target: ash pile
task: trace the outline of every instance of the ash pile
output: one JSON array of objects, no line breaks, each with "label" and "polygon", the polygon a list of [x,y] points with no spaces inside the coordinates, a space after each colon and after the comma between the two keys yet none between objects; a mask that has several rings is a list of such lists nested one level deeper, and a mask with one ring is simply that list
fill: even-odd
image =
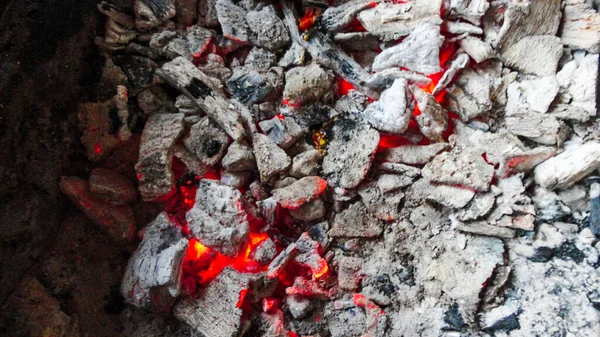
[{"label": "ash pile", "polygon": [[[79,114],[88,159],[99,164],[88,179],[64,176],[60,187],[84,213],[120,243],[141,240],[126,269],[120,291],[125,300],[136,307],[176,317],[178,328],[160,332],[162,336],[321,336],[595,336],[600,330],[600,242],[600,126],[597,119],[600,18],[597,0],[529,0],[525,1],[443,0],[377,1],[135,0],[132,8],[120,8],[104,2],[98,8],[106,17],[105,33],[95,41],[108,57],[101,78],[117,89],[112,100],[82,104]],[[130,204],[136,199],[161,208],[154,219],[140,219]]]}]

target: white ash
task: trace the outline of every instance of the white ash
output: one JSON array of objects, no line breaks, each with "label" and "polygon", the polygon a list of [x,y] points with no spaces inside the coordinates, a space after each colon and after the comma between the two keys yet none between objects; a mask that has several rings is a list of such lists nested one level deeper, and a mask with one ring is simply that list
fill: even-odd
[{"label": "white ash", "polygon": [[231,187],[235,189],[242,189],[247,186],[252,178],[251,172],[233,172],[225,170],[221,170],[220,173],[221,179],[220,177],[220,182],[224,185]]},{"label": "white ash", "polygon": [[513,134],[526,137],[541,144],[548,145],[556,145],[561,146],[569,135],[570,129],[567,124],[559,120],[554,117],[543,114],[532,112],[521,112],[506,117],[506,125],[508,130]]},{"label": "white ash", "polygon": [[420,179],[413,184],[410,189],[411,194],[406,194],[410,201],[409,203],[413,205],[418,204],[425,200],[433,201],[450,208],[461,208],[467,205],[471,199],[473,199],[475,192],[471,189],[442,185],[433,185],[428,182],[427,179]]},{"label": "white ash", "polygon": [[507,90],[508,102],[506,106],[506,114],[510,115],[522,112],[527,112],[531,111],[541,113],[546,113],[559,91],[559,84],[553,75],[532,80],[525,80],[520,82],[516,82],[509,85]]},{"label": "white ash", "polygon": [[599,58],[598,54],[589,54],[585,55],[580,52],[576,52],[573,60],[566,64],[557,75],[557,79],[561,86],[566,92],[570,96],[572,105],[586,110],[592,116],[597,115],[597,94],[596,90],[598,79],[598,70]]},{"label": "white ash", "polygon": [[439,63],[439,50],[443,42],[443,37],[441,36],[439,26],[429,23],[418,25],[415,29],[407,38],[397,45],[384,50],[376,57],[372,67],[373,71],[379,71],[393,67],[402,67],[428,75],[441,71]]},{"label": "white ash", "polygon": [[406,187],[410,186],[415,179],[416,178],[409,175],[397,174],[386,174],[382,173],[377,180],[377,184],[381,192],[385,193],[397,190]]},{"label": "white ash", "polygon": [[490,6],[488,1],[482,0],[472,0],[468,1],[458,0],[451,0],[449,4],[445,9],[448,13],[448,18],[463,19],[475,25],[480,25],[481,18],[486,12]]},{"label": "white ash", "polygon": [[[559,60],[563,53],[563,45],[558,37],[551,35],[542,35],[540,36],[533,36],[525,37],[515,44],[507,48],[503,55],[503,59],[506,66],[516,69],[526,74],[533,74],[539,76],[551,76],[556,74]],[[531,52],[535,49],[535,53]]]},{"label": "white ash", "polygon": [[318,220],[324,217],[326,210],[326,206],[322,198],[319,197],[313,200],[307,202],[295,209],[290,209],[289,214],[294,218],[303,221],[313,221]]},{"label": "white ash", "polygon": [[452,85],[448,86],[449,102],[449,109],[457,112],[463,121],[468,121],[487,112],[492,108],[492,104],[490,94],[490,83],[481,75],[470,69],[464,69]]},{"label": "white ash", "polygon": [[469,61],[469,57],[466,53],[461,53],[449,61],[448,70],[443,74],[441,79],[435,87],[432,93],[434,95],[436,95],[443,91],[450,83],[453,79],[461,70],[465,68]]},{"label": "white ash", "polygon": [[485,216],[491,211],[494,206],[496,202],[496,193],[492,192],[488,192],[486,193],[478,193],[465,208],[459,210],[455,212],[455,215],[458,220],[463,221],[476,220]]},{"label": "white ash", "polygon": [[463,50],[474,60],[478,63],[482,62],[493,57],[495,53],[492,47],[486,42],[478,38],[469,36],[460,40],[460,45]]},{"label": "white ash", "polygon": [[299,207],[303,204],[319,196],[324,190],[327,184],[325,180],[317,176],[310,177],[304,177],[287,186],[275,189],[272,192],[274,199],[285,208],[291,209],[295,209]]},{"label": "white ash", "polygon": [[356,17],[359,12],[367,8],[372,7],[372,4],[381,2],[381,0],[371,1],[373,2],[367,2],[360,0],[353,0],[337,6],[328,7],[319,18],[319,25],[329,31],[337,31],[341,30],[350,24]]},{"label": "white ash", "polygon": [[406,79],[398,79],[393,82],[390,88],[386,89],[381,95],[379,100],[367,106],[363,113],[366,120],[376,129],[396,134],[400,134],[406,131],[412,114],[413,106],[408,89],[408,85]]},{"label": "white ash", "polygon": [[561,42],[575,49],[581,49],[593,53],[600,53],[600,43],[598,36],[600,33],[600,14],[597,10],[593,8],[590,1],[571,1],[566,4],[563,13],[563,25],[560,34]]},{"label": "white ash", "polygon": [[458,35],[462,34],[467,33],[471,35],[480,35],[483,33],[483,29],[470,23],[458,21],[444,21],[441,26],[442,32],[447,32],[453,34],[458,34]]},{"label": "white ash", "polygon": [[383,153],[383,161],[387,162],[414,165],[422,165],[427,163],[433,159],[438,154],[449,149],[449,145],[446,143],[438,143],[434,144],[421,146],[417,145],[410,145],[387,149]]},{"label": "white ash", "polygon": [[571,186],[598,168],[600,164],[600,144],[595,142],[592,142],[581,145],[574,145],[561,154],[549,159],[536,167],[535,172],[534,170],[536,183],[545,188],[550,189],[563,189]]},{"label": "white ash", "polygon": [[313,308],[312,302],[309,298],[299,295],[287,295],[285,301],[288,309],[290,313],[294,318],[299,319],[306,317]]}]

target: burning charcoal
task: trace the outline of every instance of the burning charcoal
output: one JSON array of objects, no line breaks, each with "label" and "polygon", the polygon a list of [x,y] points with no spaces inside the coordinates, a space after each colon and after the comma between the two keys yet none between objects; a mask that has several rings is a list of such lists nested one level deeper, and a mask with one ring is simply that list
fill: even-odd
[{"label": "burning charcoal", "polygon": [[306,49],[296,42],[292,42],[291,46],[280,59],[278,63],[279,67],[287,68],[291,66],[299,66],[303,65],[306,58]]},{"label": "burning charcoal", "polygon": [[514,238],[516,234],[512,229],[487,224],[485,221],[478,221],[472,222],[467,224],[456,221],[455,226],[456,229],[463,232],[480,235],[490,236],[508,239]]},{"label": "burning charcoal", "polygon": [[269,193],[267,193],[264,186],[258,181],[254,181],[254,182],[250,184],[250,190],[254,199],[258,201],[261,201],[266,199],[269,197]]},{"label": "burning charcoal", "polygon": [[490,94],[490,84],[483,76],[469,69],[464,69],[454,83],[448,88],[449,100],[449,110],[457,112],[463,121],[468,121],[487,112],[491,109],[492,105]]},{"label": "burning charcoal", "polygon": [[30,276],[21,279],[10,292],[3,304],[3,313],[10,313],[10,315],[3,316],[3,334],[10,336],[42,336],[71,337],[79,336],[79,329],[77,319],[73,319],[66,314],[61,309],[61,303],[36,279]]},{"label": "burning charcoal", "polygon": [[449,149],[449,145],[446,143],[435,143],[437,144],[425,145],[409,145],[386,149],[383,154],[383,162],[399,163],[411,165],[423,165],[428,163],[438,154]]},{"label": "burning charcoal", "polygon": [[270,67],[276,63],[276,55],[265,49],[257,47],[253,47],[250,51],[245,60],[245,66],[250,69],[260,72],[264,72],[268,71]]},{"label": "burning charcoal", "polygon": [[284,188],[279,188],[272,191],[273,196],[282,207],[289,209],[295,209],[307,202],[316,198],[323,193],[327,186],[327,182],[323,179],[316,176],[305,177]]},{"label": "burning charcoal", "polygon": [[216,9],[219,22],[220,22],[223,34],[226,38],[233,40],[237,42],[246,43],[250,42],[251,31],[246,19],[247,12],[243,8],[236,5],[230,0],[218,0],[216,3]]},{"label": "burning charcoal", "polygon": [[249,256],[252,260],[257,262],[263,265],[267,264],[273,260],[277,254],[277,250],[275,244],[273,240],[268,238],[256,246]]},{"label": "burning charcoal", "polygon": [[316,150],[308,150],[310,151],[303,152],[297,155],[293,158],[293,163],[291,167],[289,173],[291,177],[300,178],[308,176],[313,176],[319,173],[320,169],[320,164],[323,159],[323,155],[320,151]]},{"label": "burning charcoal", "polygon": [[241,190],[247,186],[252,176],[251,172],[230,172],[222,169],[220,173],[221,177],[220,182],[225,185]]},{"label": "burning charcoal", "polygon": [[181,56],[163,65],[164,66],[156,72],[164,79],[191,99],[218,125],[235,141],[245,136],[246,134],[240,115],[229,103],[225,97],[220,85],[216,80],[208,77],[194,66],[195,65]]},{"label": "burning charcoal", "polygon": [[475,220],[482,217],[486,215],[490,212],[494,205],[496,200],[496,195],[492,192],[487,193],[478,193],[471,201],[467,207],[456,212],[456,216],[458,220],[464,221]]},{"label": "burning charcoal", "polygon": [[138,106],[145,114],[150,115],[156,113],[177,112],[174,108],[173,102],[169,99],[168,95],[161,86],[156,85],[145,89],[139,92],[137,96]]},{"label": "burning charcoal", "polygon": [[456,187],[443,185],[435,185],[429,184],[426,179],[420,179],[413,184],[411,188],[412,195],[410,195],[411,199],[420,200],[424,199],[436,202],[444,206],[451,208],[461,208],[467,205],[476,193],[470,189]]},{"label": "burning charcoal", "polygon": [[587,1],[574,1],[566,4],[563,14],[563,23],[560,35],[562,43],[575,49],[580,49],[585,50],[591,53],[600,53],[600,42],[598,38],[600,31],[600,14],[592,6],[591,2]]},{"label": "burning charcoal", "polygon": [[290,209],[289,213],[292,217],[301,221],[312,221],[320,219],[325,215],[326,209],[324,202],[321,198],[317,198],[306,203],[295,209]]},{"label": "burning charcoal", "polygon": [[228,147],[227,154],[222,158],[221,165],[226,169],[233,172],[247,171],[252,170],[256,167],[256,163],[254,157],[254,155],[251,148],[239,142],[234,142]]},{"label": "burning charcoal", "polygon": [[243,313],[241,305],[245,295],[248,291],[249,283],[248,279],[231,268],[226,268],[211,282],[207,286],[199,291],[199,295],[193,298],[189,297],[179,302],[174,309],[174,313],[175,317],[189,325],[195,330],[203,335],[218,337],[236,337],[243,334],[244,323],[241,318]]},{"label": "burning charcoal", "polygon": [[120,141],[116,135],[112,133],[112,123],[110,114],[113,104],[112,100],[99,103],[94,103],[90,102],[81,104],[79,108],[78,116],[80,124],[80,129],[84,132],[80,139],[86,150],[87,158],[92,161],[98,161],[102,159],[111,152],[114,148],[120,144]]},{"label": "burning charcoal", "polygon": [[569,127],[563,122],[551,116],[532,112],[525,112],[512,115],[506,117],[506,125],[508,130],[513,134],[526,137],[536,142],[547,145],[556,145],[561,146],[568,136],[570,132]]},{"label": "burning charcoal", "polygon": [[249,226],[245,213],[241,208],[241,194],[239,191],[211,180],[206,180],[202,179],[199,183],[194,206],[186,215],[186,219],[191,233],[200,243],[221,253],[228,256],[234,256],[238,253],[240,248],[248,240]]},{"label": "burning charcoal", "polygon": [[319,299],[326,300],[331,297],[331,292],[328,290],[323,288],[315,281],[309,280],[302,277],[296,277],[292,286],[287,288],[286,289],[286,295],[301,295],[309,297],[313,297]]},{"label": "burning charcoal", "polygon": [[201,26],[206,27],[214,28],[219,26],[218,15],[217,16],[216,4],[218,0],[207,0],[205,1],[198,1],[198,22]]},{"label": "burning charcoal", "polygon": [[174,17],[176,13],[175,0],[135,0],[133,4],[136,20],[135,24],[137,29],[141,31],[145,31],[160,25],[164,22]]},{"label": "burning charcoal", "polygon": [[443,214],[437,210],[432,206],[428,203],[424,203],[418,207],[414,209],[410,215],[410,220],[418,229],[424,230],[428,228],[436,225],[444,220]]},{"label": "burning charcoal", "polygon": [[99,201],[90,193],[88,184],[85,180],[75,177],[61,177],[59,184],[61,191],[93,222],[98,225],[115,240],[120,242],[133,240],[135,233],[135,221],[133,212],[130,206],[111,206]]},{"label": "burning charcoal", "polygon": [[204,117],[197,123],[192,126],[188,136],[184,140],[184,144],[191,152],[195,154],[202,164],[209,166],[213,166],[217,164],[227,149],[229,143],[229,139],[226,134],[212,123],[208,117]]},{"label": "burning charcoal", "polygon": [[312,274],[312,279],[315,280],[320,278],[328,272],[329,268],[327,263],[319,254],[319,253],[315,250],[304,253],[299,253],[294,259],[295,263],[303,267],[309,268]]},{"label": "burning charcoal", "polygon": [[440,16],[441,1],[437,0],[420,0],[409,3],[394,4],[390,3],[383,3],[373,8],[359,12],[358,19],[367,31],[377,36],[383,41],[395,41],[409,34],[422,24],[436,24],[438,25],[442,23]]},{"label": "burning charcoal", "polygon": [[328,31],[339,31],[351,24],[359,12],[365,9],[375,6],[380,0],[369,2],[358,0],[352,0],[338,6],[332,7],[328,7],[319,18],[318,27]]},{"label": "burning charcoal", "polygon": [[377,219],[367,212],[367,208],[360,200],[351,205],[345,210],[340,213],[336,214],[332,227],[328,233],[332,237],[354,237],[369,238],[378,237],[382,232],[382,228],[380,223]]},{"label": "burning charcoal", "polygon": [[278,256],[274,258],[269,265],[267,274],[269,278],[273,279],[278,277],[285,269],[289,262],[293,260],[297,254],[296,246],[293,242],[292,244],[288,245],[286,249],[280,252]]},{"label": "burning charcoal", "polygon": [[479,35],[483,34],[483,30],[479,27],[472,24],[466,22],[456,21],[444,21],[441,26],[442,31],[445,32],[458,35],[465,34],[475,35]]},{"label": "burning charcoal", "polygon": [[235,68],[232,75],[227,82],[227,86],[232,95],[242,102],[243,104],[250,105],[261,101],[272,92],[273,92],[274,88],[266,76],[263,75],[254,70],[246,68]]},{"label": "burning charcoal", "polygon": [[407,82],[405,79],[398,79],[393,82],[393,85],[382,93],[379,100],[370,104],[364,111],[365,119],[376,129],[396,134],[401,134],[407,129],[413,110],[413,105],[410,99]]},{"label": "burning charcoal", "polygon": [[338,284],[342,289],[347,290],[353,291],[357,289],[361,278],[360,273],[364,260],[360,258],[352,257],[341,256],[337,259],[338,263]]},{"label": "burning charcoal", "polygon": [[254,135],[253,142],[254,149],[253,149],[257,164],[257,166],[261,176],[261,182],[266,182],[276,175],[286,171],[291,164],[291,160],[287,155],[284,150],[277,146],[268,136],[258,133]]},{"label": "burning charcoal", "polygon": [[287,307],[291,315],[296,319],[301,319],[307,316],[313,308],[312,302],[307,297],[300,295],[291,295],[286,297],[285,299]]},{"label": "burning charcoal", "polygon": [[366,206],[370,213],[380,220],[388,221],[397,220],[400,216],[400,212],[399,205],[405,194],[398,190],[385,193],[379,188],[379,183],[378,182],[371,182],[362,186],[358,190],[358,192],[365,206]]},{"label": "burning charcoal", "polygon": [[288,31],[282,21],[277,15],[274,7],[269,5],[270,6],[265,6],[259,10],[254,10],[247,13],[246,18],[249,28],[254,34],[253,43],[258,46],[272,51],[277,50],[288,45],[290,43],[290,39]]},{"label": "burning charcoal", "polygon": [[[525,37],[515,44],[507,48],[503,55],[505,65],[528,74],[534,74],[538,76],[552,76],[556,74],[558,62],[563,53],[563,47],[559,37],[546,35],[544,36],[533,36]],[[537,53],[531,53],[533,49]]]},{"label": "burning charcoal", "polygon": [[596,107],[597,101],[596,87],[598,80],[598,75],[599,59],[598,55],[585,55],[576,52],[574,60],[567,63],[557,75],[557,79],[560,84],[568,93],[572,98],[571,105],[577,107],[584,109],[592,115],[595,116],[597,113]]},{"label": "burning charcoal", "polygon": [[369,169],[371,165],[373,155],[379,142],[379,133],[366,125],[346,119],[340,119],[333,124],[332,131],[333,138],[323,162],[323,172],[326,177],[329,184],[333,186],[344,188],[354,188],[361,182]]},{"label": "burning charcoal", "polygon": [[512,3],[508,5],[504,11],[504,23],[500,35],[497,42],[498,47],[502,51],[518,42],[523,38],[527,36],[540,35],[555,35],[558,31],[561,17],[560,0],[531,0],[526,3]]},{"label": "burning charcoal", "polygon": [[534,172],[536,183],[549,190],[568,188],[598,168],[600,164],[600,144],[595,142],[590,142],[582,145],[574,145],[555,157],[549,159],[537,166]]},{"label": "burning charcoal", "polygon": [[325,70],[315,63],[312,63],[306,66],[293,68],[286,72],[285,87],[283,94],[283,99],[291,105],[300,105],[307,101],[319,101],[322,97],[328,98],[332,93],[333,82],[334,78],[333,75]]},{"label": "burning charcoal", "polygon": [[556,154],[556,149],[549,147],[539,147],[524,152],[512,153],[505,155],[500,167],[501,177],[505,178],[515,173],[524,172],[528,172],[534,169],[539,164],[552,157]]},{"label": "burning charcoal", "polygon": [[468,1],[450,1],[449,6],[444,6],[444,11],[446,11],[449,18],[458,19],[463,19],[475,25],[480,25],[481,18],[486,12],[490,6],[488,1],[482,0],[472,0]]},{"label": "burning charcoal", "polygon": [[325,308],[325,314],[327,318],[328,327],[332,337],[362,336],[365,337],[370,335],[364,335],[366,328],[366,317],[365,313],[350,302],[347,307],[337,308],[335,307],[334,303],[329,303]]},{"label": "burning charcoal", "polygon": [[387,316],[385,316],[385,312],[374,303],[361,294],[355,293],[353,296],[353,303],[357,306],[364,309],[366,313],[366,327],[365,336],[384,336],[387,324]]},{"label": "burning charcoal", "polygon": [[481,192],[487,191],[494,175],[494,168],[486,163],[482,156],[474,152],[465,149],[459,152],[444,152],[438,155],[422,169],[422,176],[432,183],[452,185],[459,185],[474,189]]},{"label": "burning charcoal", "polygon": [[475,62],[480,63],[494,56],[495,53],[492,47],[487,43],[476,37],[468,36],[460,40],[460,45],[461,47]]},{"label": "burning charcoal", "polygon": [[301,127],[297,124],[293,118],[289,117],[281,118],[277,116],[273,118],[259,123],[260,128],[264,134],[265,134],[281,148],[286,149],[293,145],[304,133]]},{"label": "burning charcoal", "polygon": [[534,80],[527,80],[510,84],[507,91],[508,101],[506,108],[506,116],[524,112],[534,111],[532,112],[546,113],[559,91],[559,84],[553,76],[550,76]]},{"label": "burning charcoal", "polygon": [[273,225],[276,219],[278,208],[278,203],[272,198],[266,198],[263,200],[257,202],[257,205],[259,208],[261,216],[269,225]]},{"label": "burning charcoal", "polygon": [[181,276],[181,267],[188,241],[184,236],[181,229],[169,220],[169,216],[164,212],[158,215],[155,220],[148,225],[141,243],[129,260],[121,285],[121,294],[128,302],[140,308],[150,308],[154,300],[151,296],[151,290],[155,287],[166,287],[171,297],[176,297],[179,293],[179,284]]},{"label": "burning charcoal", "polygon": [[334,40],[342,49],[352,51],[368,51],[377,50],[379,47],[379,41],[376,36],[366,32],[351,32],[347,33],[339,33],[334,36]]},{"label": "burning charcoal", "polygon": [[421,90],[418,86],[413,85],[410,87],[416,102],[421,113],[415,117],[421,131],[429,140],[436,142],[443,142],[444,140],[442,136],[448,125],[448,116],[446,111],[436,100],[432,95]]},{"label": "burning charcoal", "polygon": [[122,206],[135,200],[137,196],[137,192],[131,181],[117,172],[110,170],[101,168],[97,168],[92,171],[89,180],[89,189],[91,194],[97,199],[114,206]]},{"label": "burning charcoal", "polygon": [[153,201],[172,193],[175,187],[175,183],[173,173],[171,169],[172,155],[172,149],[175,142],[183,132],[183,114],[156,114],[149,117],[146,124],[142,135],[138,162],[135,166],[138,176],[140,193],[144,201]]},{"label": "burning charcoal", "polygon": [[[438,83],[433,90],[432,95],[437,95],[443,91],[453,80],[458,72],[466,67],[469,61],[469,55],[462,53],[456,56],[450,63],[447,70],[442,76]],[[419,85],[418,83],[415,84]]]},{"label": "burning charcoal", "polygon": [[410,35],[400,43],[383,51],[376,57],[372,67],[374,71],[379,71],[393,67],[402,67],[428,75],[442,71],[439,62],[439,51],[444,39],[440,34],[440,27],[429,22],[416,27]]},{"label": "burning charcoal", "polygon": [[381,174],[377,180],[377,185],[380,191],[385,194],[386,193],[400,189],[405,187],[410,186],[415,179],[407,175],[389,174]]},{"label": "burning charcoal", "polygon": [[593,234],[600,237],[600,184],[596,182],[591,184],[590,188],[589,197],[591,206],[590,209],[589,223],[589,227]]}]

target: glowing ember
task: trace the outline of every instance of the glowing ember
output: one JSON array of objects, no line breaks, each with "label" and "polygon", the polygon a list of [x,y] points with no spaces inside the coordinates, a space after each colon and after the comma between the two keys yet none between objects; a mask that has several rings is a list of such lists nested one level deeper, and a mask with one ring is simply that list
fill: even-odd
[{"label": "glowing ember", "polygon": [[311,28],[314,24],[316,20],[320,15],[322,10],[310,7],[306,7],[304,11],[304,15],[301,19],[300,17],[298,28],[303,31],[305,31]]}]

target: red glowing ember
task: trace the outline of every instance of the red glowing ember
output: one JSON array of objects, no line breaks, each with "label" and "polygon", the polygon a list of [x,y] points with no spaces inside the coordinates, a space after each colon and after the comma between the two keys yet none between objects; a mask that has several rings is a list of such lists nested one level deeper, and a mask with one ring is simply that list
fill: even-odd
[{"label": "red glowing ember", "polygon": [[305,31],[311,28],[321,13],[320,9],[310,8],[312,7],[307,7],[304,11],[304,16],[299,20],[299,24],[298,26],[300,30]]}]

